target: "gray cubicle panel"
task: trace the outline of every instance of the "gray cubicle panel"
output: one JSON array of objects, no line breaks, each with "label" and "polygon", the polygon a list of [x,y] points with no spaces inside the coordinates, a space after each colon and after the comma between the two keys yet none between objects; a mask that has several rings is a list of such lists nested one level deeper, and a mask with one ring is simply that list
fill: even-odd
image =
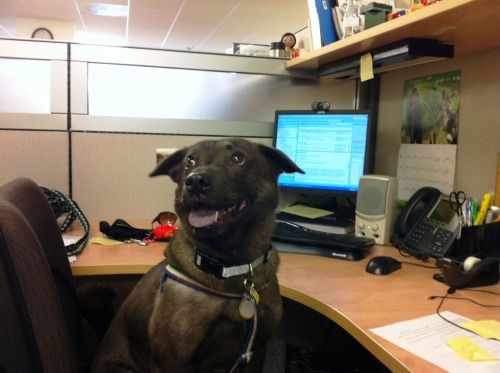
[{"label": "gray cubicle panel", "polygon": [[150,178],[146,175],[155,165],[157,148],[179,148],[209,137],[240,136],[271,145],[275,109],[300,107],[306,110],[314,100],[332,101],[334,107],[352,107],[355,90],[355,82],[336,82],[308,77],[290,77],[283,69],[283,61],[263,58],[249,58],[227,55],[214,55],[180,52],[97,47],[74,45],[72,49],[72,93],[72,97],[79,97],[72,102],[73,158],[72,167],[74,196],[91,217],[150,219],[160,211],[173,209],[174,184],[168,177]]},{"label": "gray cubicle panel", "polygon": [[68,192],[69,188],[69,142],[67,130],[67,109],[68,103],[67,86],[68,82],[67,65],[67,55],[68,47],[66,43],[44,43],[29,41],[5,39],[0,41],[0,70],[1,74],[0,95],[0,174],[0,185],[20,176],[30,177],[38,183]]},{"label": "gray cubicle panel", "polygon": [[[284,60],[270,58],[75,44],[0,39],[0,62],[15,59],[43,70],[42,84],[25,82],[21,70],[11,83],[12,91],[43,91],[45,95],[32,94],[40,97],[42,109],[34,109],[22,103],[15,108],[0,106],[0,130],[6,146],[2,148],[2,165],[9,159],[15,159],[10,172],[3,173],[0,181],[7,181],[15,176],[36,176],[40,182],[72,193],[90,219],[113,218],[150,218],[161,210],[172,209],[173,183],[165,178],[149,179],[146,174],[155,166],[156,148],[182,147],[208,137],[240,136],[271,145],[274,115],[276,109],[309,109],[312,101],[329,101],[335,109],[353,108],[356,103],[356,82],[319,79],[305,72],[294,76],[284,69]],[[34,137],[37,150],[53,160],[30,166],[31,158],[14,145],[32,142]],[[7,93],[0,90],[1,97]]]},{"label": "gray cubicle panel", "polygon": [[60,190],[65,193],[69,193],[69,150],[68,133],[60,131],[43,131],[31,130],[27,131],[11,130],[0,131],[0,186],[14,179],[22,176],[30,178],[42,186],[46,186]]},{"label": "gray cubicle panel", "polygon": [[[67,190],[72,186],[76,198],[88,207],[91,218],[100,218],[103,213],[119,216],[147,217],[162,208],[167,208],[172,187],[166,179],[151,180],[144,176],[154,163],[156,147],[183,146],[202,138],[236,135],[270,143],[275,109],[309,109],[311,101],[330,101],[335,109],[357,108],[356,81],[317,79],[304,72],[297,74],[285,70],[283,60],[278,59],[159,50],[97,46],[30,40],[0,39],[0,64],[11,66],[8,71],[2,67],[2,78],[9,75],[10,85],[3,79],[0,88],[0,182],[5,182],[17,176],[33,176],[41,183]],[[494,189],[496,164],[500,152],[498,119],[500,115],[498,102],[500,69],[496,67],[500,54],[500,49],[458,56],[452,59],[386,73],[381,76],[379,106],[375,173],[395,175],[401,138],[401,123],[404,82],[409,79],[456,70],[461,70],[460,132],[458,142],[455,187],[477,198]],[[93,79],[101,72],[112,70],[108,79],[118,76],[126,94],[120,106],[129,106],[127,115],[115,110],[121,103],[113,100],[112,86],[103,87],[108,97],[94,91]],[[132,90],[127,78],[132,73],[146,76],[139,92]],[[128,155],[132,148],[137,162],[116,162],[114,153]],[[40,85],[26,78],[37,69],[45,71]],[[119,208],[97,207],[107,200],[126,207]],[[101,188],[100,193],[94,193],[88,179]],[[160,97],[152,98],[151,92],[160,92]],[[112,180],[108,186],[100,186],[105,180]],[[175,84],[167,83],[173,75]],[[106,106],[116,111],[105,112]]]}]

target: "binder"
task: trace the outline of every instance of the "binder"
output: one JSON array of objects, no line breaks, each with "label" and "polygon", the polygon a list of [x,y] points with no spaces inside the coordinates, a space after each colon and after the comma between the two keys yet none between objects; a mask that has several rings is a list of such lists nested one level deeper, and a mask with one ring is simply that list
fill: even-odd
[{"label": "binder", "polygon": [[319,23],[322,42],[322,46],[330,44],[336,41],[337,37],[335,31],[335,26],[333,20],[332,8],[329,0],[315,0],[317,14],[318,14]]}]

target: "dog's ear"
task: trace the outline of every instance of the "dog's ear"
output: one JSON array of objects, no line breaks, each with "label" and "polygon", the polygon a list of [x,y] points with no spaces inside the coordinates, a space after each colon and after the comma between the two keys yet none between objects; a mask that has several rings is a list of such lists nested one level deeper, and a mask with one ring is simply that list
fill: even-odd
[{"label": "dog's ear", "polygon": [[167,157],[162,160],[157,166],[149,175],[151,177],[162,175],[166,175],[170,176],[175,183],[179,183],[179,175],[180,167],[182,167],[183,160],[186,154],[187,149],[186,148],[179,150]]},{"label": "dog's ear", "polygon": [[267,158],[275,176],[277,177],[282,173],[289,173],[298,172],[304,174],[305,172],[294,163],[288,156],[278,149],[269,147],[261,144],[257,144],[257,146],[262,155]]}]

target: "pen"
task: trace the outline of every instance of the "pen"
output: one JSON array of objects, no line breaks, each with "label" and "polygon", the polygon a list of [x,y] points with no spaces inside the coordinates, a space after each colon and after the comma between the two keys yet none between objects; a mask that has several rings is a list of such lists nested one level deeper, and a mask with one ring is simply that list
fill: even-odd
[{"label": "pen", "polygon": [[478,208],[478,203],[477,199],[474,199],[473,202],[472,218],[472,222],[475,226],[475,222],[477,218]]},{"label": "pen", "polygon": [[493,212],[490,208],[487,213],[485,218],[484,223],[487,224],[491,223],[493,220]]},{"label": "pen", "polygon": [[476,225],[481,225],[483,222],[487,213],[491,199],[491,195],[489,194],[485,194],[482,201],[481,206],[474,223]]},{"label": "pen", "polygon": [[471,226],[473,225],[472,221],[472,198],[470,197],[468,197],[466,201],[465,208],[465,226]]}]

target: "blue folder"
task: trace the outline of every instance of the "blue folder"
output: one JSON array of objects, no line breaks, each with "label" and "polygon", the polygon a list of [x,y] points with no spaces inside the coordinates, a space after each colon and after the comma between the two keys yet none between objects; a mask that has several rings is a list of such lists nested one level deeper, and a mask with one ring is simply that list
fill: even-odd
[{"label": "blue folder", "polygon": [[320,30],[322,42],[322,46],[330,44],[336,41],[337,39],[335,32],[335,28],[333,18],[332,10],[330,0],[315,0],[317,13],[319,18]]}]

